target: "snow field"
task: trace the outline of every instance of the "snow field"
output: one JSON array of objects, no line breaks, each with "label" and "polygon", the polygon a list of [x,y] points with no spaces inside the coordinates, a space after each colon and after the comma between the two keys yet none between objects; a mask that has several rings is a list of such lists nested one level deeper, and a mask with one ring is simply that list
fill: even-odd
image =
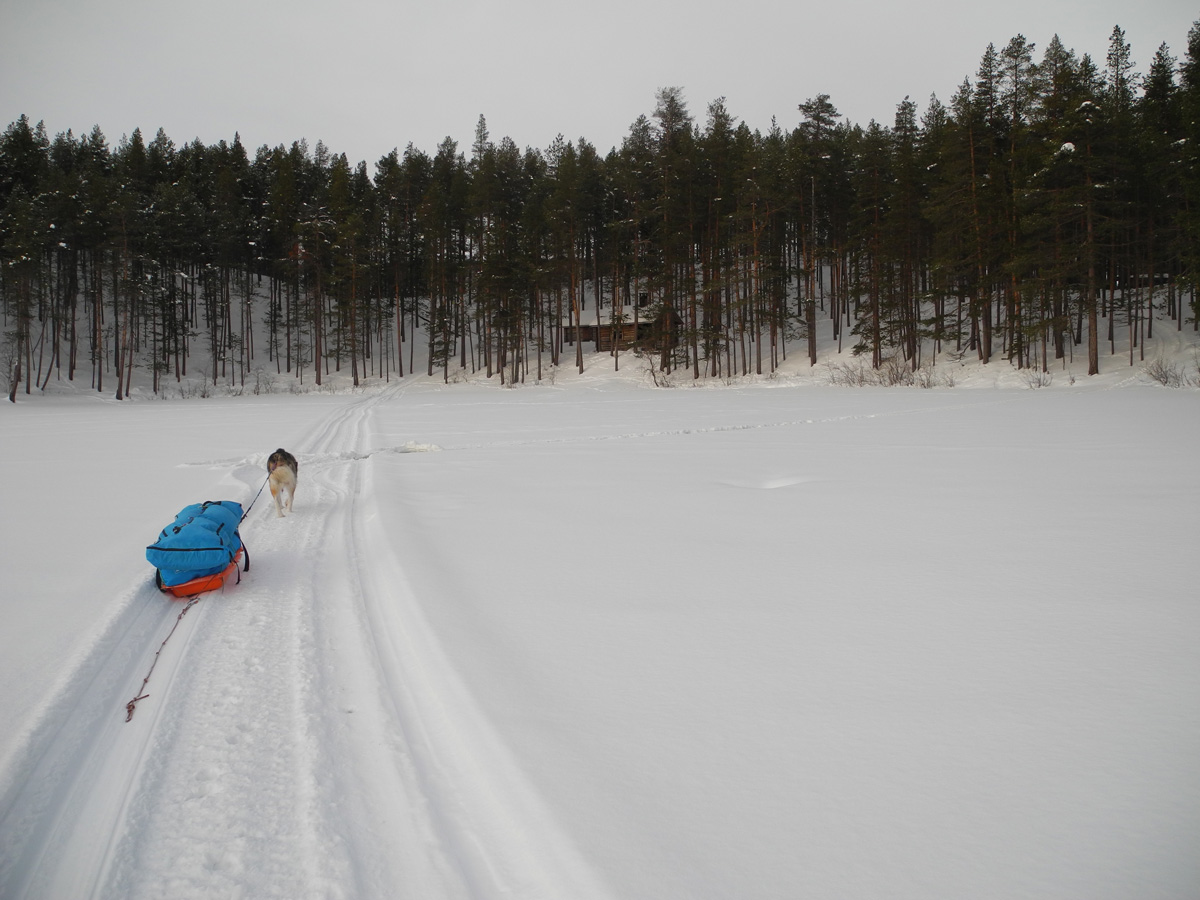
[{"label": "snow field", "polygon": [[[113,405],[67,396],[2,411],[0,484],[25,513],[0,525],[10,562],[0,679],[11,734],[0,739],[0,897],[692,898],[885,897],[1107,898],[1189,896],[1199,885],[1200,610],[1194,598],[1199,394],[1106,382],[1076,390],[851,390],[792,385],[659,392],[596,376],[566,385],[509,390],[408,379],[354,394]],[[140,551],[181,506],[200,499],[253,499],[275,446],[290,448],[302,463],[294,515],[278,520],[265,490],[242,527],[253,565],[240,584],[204,597],[179,623],[129,724],[123,712],[181,607],[158,594]],[[72,565],[54,563],[64,510],[104,524],[72,545]],[[86,454],[68,436],[87,432]]]}]

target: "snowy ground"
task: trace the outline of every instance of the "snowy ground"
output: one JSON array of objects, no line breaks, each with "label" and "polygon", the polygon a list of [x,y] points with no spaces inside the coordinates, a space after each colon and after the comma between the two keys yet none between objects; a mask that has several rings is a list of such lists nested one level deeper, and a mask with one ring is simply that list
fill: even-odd
[{"label": "snowy ground", "polygon": [[[1160,388],[1128,367],[1035,390],[1004,364],[960,372],[955,389],[839,388],[788,375],[751,384],[651,390],[631,361],[618,376],[594,361],[586,374],[513,389],[410,377],[356,392],[121,403],[64,389],[0,409],[4,626],[0,637],[0,898],[544,898],[548,900],[756,900],[760,898],[1179,898],[1200,896],[1200,621],[1195,544],[1200,528],[1200,390]],[[156,592],[143,549],[184,504],[205,499],[253,500],[276,445],[302,461],[295,515],[279,521],[265,493],[242,526],[253,564],[240,584],[204,597],[178,623],[130,723],[124,713],[183,605]]]}]

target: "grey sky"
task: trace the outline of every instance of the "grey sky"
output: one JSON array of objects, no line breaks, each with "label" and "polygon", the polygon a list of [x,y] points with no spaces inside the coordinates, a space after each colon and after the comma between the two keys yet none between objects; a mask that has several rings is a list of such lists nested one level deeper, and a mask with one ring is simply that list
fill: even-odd
[{"label": "grey sky", "polygon": [[729,112],[752,128],[767,130],[774,115],[785,129],[796,124],[798,103],[824,92],[850,121],[892,123],[896,105],[909,95],[923,110],[932,92],[947,102],[964,77],[973,77],[989,41],[1001,48],[1018,32],[1034,43],[1036,60],[1054,33],[1079,54],[1089,53],[1102,65],[1113,25],[1124,28],[1138,71],[1144,73],[1164,40],[1179,59],[1200,9],[1185,0],[1011,0],[987,5],[956,0],[915,0],[909,3],[812,0],[698,0],[690,5],[666,0],[393,2],[382,0],[214,0],[184,3],[169,0],[0,0],[0,128],[24,113],[54,134],[70,128],[79,134],[98,124],[113,145],[138,126],[149,141],[161,126],[178,146],[198,137],[206,144],[240,135],[249,152],[303,138],[369,164],[410,142],[430,154],[447,135],[468,151],[480,113],[486,117],[493,141],[509,135],[521,147],[545,148],[557,134],[590,140],[603,153],[621,141],[638,115],[652,113],[658,87],[682,86],[692,115],[703,125],[709,101],[724,95]]}]

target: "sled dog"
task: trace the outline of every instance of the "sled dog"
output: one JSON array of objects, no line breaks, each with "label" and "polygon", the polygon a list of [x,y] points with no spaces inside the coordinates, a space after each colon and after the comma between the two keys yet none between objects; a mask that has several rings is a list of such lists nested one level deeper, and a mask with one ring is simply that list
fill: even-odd
[{"label": "sled dog", "polygon": [[280,447],[268,457],[269,484],[275,505],[277,517],[281,517],[292,511],[292,506],[297,483],[298,463],[295,457]]}]

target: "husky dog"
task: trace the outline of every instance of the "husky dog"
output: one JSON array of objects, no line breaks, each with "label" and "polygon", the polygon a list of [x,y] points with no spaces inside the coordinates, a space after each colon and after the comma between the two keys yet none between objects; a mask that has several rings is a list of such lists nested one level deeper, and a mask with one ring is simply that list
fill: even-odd
[{"label": "husky dog", "polygon": [[288,513],[291,512],[297,483],[298,463],[295,457],[281,447],[269,456],[267,464],[270,488],[275,504],[277,517],[283,517],[285,508]]}]

